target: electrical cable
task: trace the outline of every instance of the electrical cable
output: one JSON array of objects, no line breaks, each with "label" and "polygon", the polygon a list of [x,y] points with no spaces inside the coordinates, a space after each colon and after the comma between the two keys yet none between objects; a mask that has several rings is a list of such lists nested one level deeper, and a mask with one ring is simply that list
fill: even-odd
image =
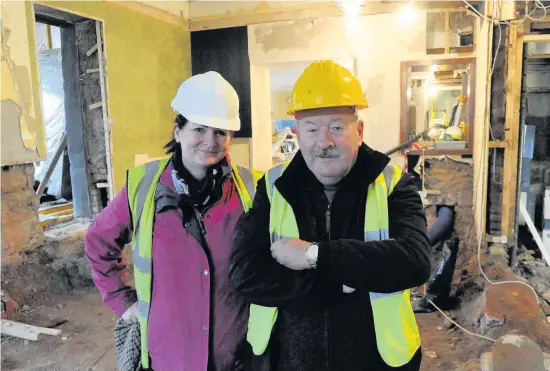
[{"label": "electrical cable", "polygon": [[[546,9],[550,8],[550,6],[544,7],[544,4],[539,0],[535,0],[536,7],[530,12],[526,12],[522,20],[517,23],[510,21],[501,21],[494,19],[494,16],[488,17],[482,14],[471,4],[466,0],[461,0],[466,3],[471,11],[480,17],[494,24],[499,23],[503,23],[509,25],[515,25],[520,26],[528,19],[535,21],[543,20],[546,16]],[[539,19],[531,18],[531,16],[537,9],[542,9],[545,11],[545,15]],[[529,0],[525,0],[527,6]]]},{"label": "electrical cable", "polygon": [[[515,281],[511,280],[507,281],[494,282],[489,279],[483,270],[481,263],[482,228],[482,218],[480,218],[480,222],[477,230],[478,234],[477,249],[477,257],[479,269],[483,277],[489,284],[494,285],[518,283],[529,287],[534,293],[537,303],[540,305],[538,295],[533,287],[526,283],[519,281]],[[426,297],[427,301],[448,320],[466,333],[495,343],[496,340],[473,332],[461,326],[444,313],[432,300]],[[508,22],[501,22],[496,22],[499,26],[499,39],[496,53],[490,73],[487,77],[485,86],[486,90],[490,85],[494,71],[502,37],[501,23],[511,24]],[[493,14],[491,15],[491,19],[483,15],[469,3],[466,0],[462,0],[477,14],[483,18],[491,21],[492,24],[495,24]],[[489,121],[489,104],[486,104],[484,114],[483,129],[482,133],[486,131],[487,124]],[[476,190],[479,192],[481,181],[481,166],[478,166]],[[483,145],[480,156],[481,162],[489,152],[488,145]],[[478,210],[478,206],[476,202],[474,202],[473,210],[475,215]],[[490,43],[487,44],[487,54],[490,54]],[[493,137],[492,129],[489,123],[489,131]],[[467,237],[469,238],[469,232]]]},{"label": "electrical cable", "polygon": [[470,335],[478,337],[492,342],[496,342],[496,340],[492,338],[482,335],[473,332],[463,327],[453,320],[442,311],[431,299],[427,298],[425,299],[449,321],[462,330]]},{"label": "electrical cable", "polygon": [[[518,283],[526,286],[530,288],[533,292],[536,299],[538,305],[539,301],[538,295],[533,287],[523,282],[515,280],[502,281],[498,282],[494,282],[489,279],[485,273],[482,268],[481,261],[481,254],[482,234],[481,230],[483,226],[479,225],[478,230],[478,235],[477,256],[478,264],[480,271],[482,275],[486,280],[488,282],[495,285],[499,284],[503,284]],[[500,47],[502,35],[501,25],[499,21],[498,25],[499,29],[499,40],[498,42],[495,56],[487,84],[489,84],[492,79],[493,74]],[[481,166],[478,170],[477,189],[479,189],[480,176],[479,171],[480,173]],[[487,115],[488,107],[486,107],[486,113],[484,122],[484,126],[487,125]],[[493,161],[493,166],[496,170],[496,161]],[[477,208],[474,202],[474,214]],[[489,123],[489,128],[492,132],[490,124]],[[496,157],[496,147],[495,149],[495,159]],[[484,146],[482,148],[484,149],[488,146]]]},{"label": "electrical cable", "polygon": [[[480,218],[480,224],[477,229],[479,234],[477,246],[477,250],[478,264],[480,271],[482,275],[486,280],[488,282],[495,285],[499,284],[503,284],[518,283],[527,286],[533,291],[538,305],[539,301],[538,295],[533,287],[523,282],[515,280],[503,281],[498,282],[494,282],[490,280],[482,269],[481,260],[482,229],[481,220]],[[494,71],[495,64],[497,59],[501,41],[501,29],[499,23],[499,45],[496,50],[496,53],[491,70],[491,72],[486,83],[486,88],[490,84]],[[484,117],[484,127],[487,125],[488,119],[487,115],[489,110],[488,105],[486,105]],[[476,189],[479,189],[480,181],[480,177],[481,167],[479,167],[478,172]],[[474,203],[474,215],[478,209],[476,203]],[[481,159],[485,158],[485,152],[482,152]],[[482,150],[488,149],[488,146],[484,145],[486,146],[482,146]],[[462,0],[466,3],[471,7],[471,6],[466,0]],[[489,128],[492,134],[491,126],[489,124]],[[492,14],[490,18],[494,18]],[[476,12],[480,15],[482,13]],[[482,17],[486,18],[485,16]],[[494,7],[493,10],[494,13]]]}]

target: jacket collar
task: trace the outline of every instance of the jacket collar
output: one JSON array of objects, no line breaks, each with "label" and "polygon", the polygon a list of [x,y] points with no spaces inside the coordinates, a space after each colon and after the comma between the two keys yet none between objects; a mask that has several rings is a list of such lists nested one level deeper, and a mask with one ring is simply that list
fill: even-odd
[{"label": "jacket collar", "polygon": [[[382,153],[374,150],[363,143],[359,149],[356,162],[350,171],[338,185],[339,188],[354,188],[364,184],[369,185],[379,176],[390,161],[389,157]],[[295,192],[297,184],[304,184],[308,188],[315,189],[323,189],[322,185],[308,168],[301,151],[298,151],[280,178],[276,180],[275,184],[278,190],[284,196]],[[299,183],[296,179],[300,179]]]}]

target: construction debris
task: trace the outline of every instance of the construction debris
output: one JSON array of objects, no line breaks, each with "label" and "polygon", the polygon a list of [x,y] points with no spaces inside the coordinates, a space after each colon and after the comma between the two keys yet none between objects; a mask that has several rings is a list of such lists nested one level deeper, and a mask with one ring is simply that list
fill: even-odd
[{"label": "construction debris", "polygon": [[1,320],[1,332],[2,334],[35,341],[39,340],[41,335],[46,335],[57,336],[61,334],[61,330],[47,328],[35,326],[18,322],[7,320]]}]

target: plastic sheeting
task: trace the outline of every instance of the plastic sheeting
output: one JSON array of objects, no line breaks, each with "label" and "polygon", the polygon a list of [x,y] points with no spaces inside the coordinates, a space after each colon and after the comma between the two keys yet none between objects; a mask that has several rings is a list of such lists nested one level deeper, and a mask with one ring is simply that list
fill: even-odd
[{"label": "plastic sheeting", "polygon": [[[41,50],[38,54],[39,60],[43,110],[47,147],[47,159],[39,163],[35,171],[35,180],[42,180],[54,156],[56,150],[60,143],[63,132],[65,132],[65,113],[62,69],[61,58],[61,49]],[[63,157],[61,157],[58,162],[52,174],[48,183],[48,193],[61,199],[62,169]]]}]

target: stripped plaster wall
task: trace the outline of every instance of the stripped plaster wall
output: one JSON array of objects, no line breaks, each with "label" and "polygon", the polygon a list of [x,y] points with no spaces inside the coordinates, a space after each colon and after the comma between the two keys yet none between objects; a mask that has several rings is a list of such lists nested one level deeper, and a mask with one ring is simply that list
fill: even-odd
[{"label": "stripped plaster wall", "polygon": [[189,12],[190,16],[193,20],[204,19],[219,18],[225,16],[231,16],[253,14],[257,14],[263,12],[268,12],[276,10],[283,10],[306,6],[310,7],[325,3],[331,5],[332,1],[257,1],[253,0],[247,1],[219,0],[217,1],[193,1],[189,3]]},{"label": "stripped plaster wall", "polygon": [[1,73],[1,149],[0,162],[2,166],[29,163],[45,159],[46,153],[46,147],[41,105],[36,49],[35,45],[34,22],[32,11],[32,3],[20,1],[3,1],[0,3],[2,24]]},{"label": "stripped plaster wall", "polygon": [[[418,10],[416,23],[409,26],[400,25],[395,14],[383,14],[359,17],[354,28],[347,28],[343,18],[326,18],[314,20],[303,20],[254,25],[249,26],[249,53],[251,65],[252,97],[264,97],[269,86],[269,77],[264,74],[278,64],[327,59],[345,60],[352,57],[356,63],[356,74],[360,80],[370,105],[368,109],[360,111],[360,117],[365,123],[364,141],[377,150],[385,151],[399,144],[400,114],[400,62],[405,61],[444,58],[461,58],[455,55],[433,56],[426,55],[426,12]],[[476,227],[480,225],[485,209],[482,204],[484,180],[486,176],[486,157],[487,127],[484,123],[488,65],[491,53],[487,51],[489,26],[476,21],[475,26],[479,36],[474,57],[477,57],[475,130],[473,172],[476,189],[474,206]],[[270,148],[271,137],[266,134],[272,129],[264,116],[272,109],[268,108],[253,117],[253,148]],[[271,161],[270,155],[264,151],[254,151],[253,163],[263,165]],[[403,165],[402,157],[396,154],[391,157],[394,164]],[[256,112],[262,111],[257,107]]]},{"label": "stripped plaster wall", "polygon": [[190,48],[190,33],[182,28],[105,2],[73,1],[46,1],[41,4],[104,22],[105,54],[107,65],[107,92],[111,129],[114,186],[116,193],[124,186],[127,168],[134,167],[136,154],[145,154],[150,158],[161,156],[163,152],[162,146],[170,139],[175,115],[170,106],[170,102],[182,81],[191,75]]},{"label": "stripped plaster wall", "polygon": [[[365,122],[364,141],[377,150],[385,151],[395,146],[399,143],[400,111],[400,61],[426,59],[425,49],[426,41],[426,12],[417,12],[417,24],[407,27],[399,25],[395,14],[383,14],[359,17],[353,29],[347,28],[344,18],[325,18],[313,20],[302,20],[255,25],[249,26],[249,54],[251,65],[272,68],[278,64],[328,59],[341,60],[356,59],[357,73],[370,104],[369,108],[360,112],[360,116]],[[253,136],[253,147],[270,148],[267,137],[263,132],[272,128],[252,123],[257,129]],[[269,85],[252,83],[252,96],[265,96]],[[253,153],[254,162],[263,164],[269,161],[267,153]],[[396,163],[402,164],[397,156]],[[266,142],[255,143],[262,140]]]}]

